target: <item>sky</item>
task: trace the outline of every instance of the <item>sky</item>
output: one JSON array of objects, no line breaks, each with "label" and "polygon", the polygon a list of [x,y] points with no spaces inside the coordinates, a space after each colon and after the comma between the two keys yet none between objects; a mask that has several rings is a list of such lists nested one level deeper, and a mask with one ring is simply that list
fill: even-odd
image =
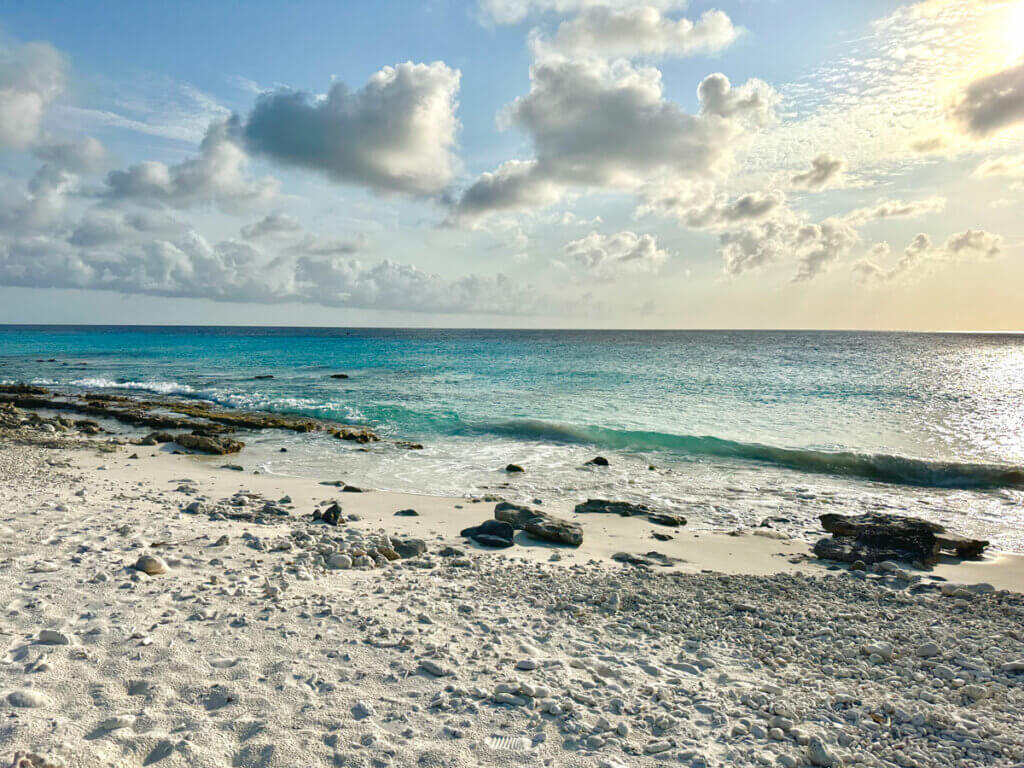
[{"label": "sky", "polygon": [[0,323],[60,323],[595,328],[838,328],[1024,331],[1024,0],[825,1],[821,0],[482,0],[410,2],[150,2],[62,3],[41,1],[0,7]]}]

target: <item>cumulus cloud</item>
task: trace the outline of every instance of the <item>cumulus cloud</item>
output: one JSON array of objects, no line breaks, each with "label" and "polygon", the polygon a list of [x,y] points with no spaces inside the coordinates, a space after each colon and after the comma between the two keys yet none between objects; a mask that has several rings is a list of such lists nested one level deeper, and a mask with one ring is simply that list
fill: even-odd
[{"label": "cumulus cloud", "polygon": [[819,275],[844,256],[859,242],[859,236],[855,229],[839,218],[831,217],[819,223],[807,222],[788,210],[775,218],[720,235],[720,250],[727,274],[738,275],[786,258],[796,258],[797,270],[793,278],[795,282],[808,281]]},{"label": "cumulus cloud", "polygon": [[98,171],[106,160],[106,151],[101,143],[91,137],[79,141],[60,143],[37,143],[33,148],[33,153],[44,161],[25,183],[6,183],[0,187],[0,235],[7,233],[22,234],[46,230],[61,224],[69,195],[79,190],[79,175]]},{"label": "cumulus cloud", "polygon": [[324,172],[333,181],[363,185],[375,191],[427,195],[438,193],[449,183],[458,165],[453,151],[458,125],[456,111],[460,72],[441,62],[422,64],[408,62],[376,71],[362,89],[352,92],[344,83],[335,83],[322,99],[303,91],[279,90],[261,95],[249,115],[236,126],[250,149],[280,163]]},{"label": "cumulus cloud", "polygon": [[302,231],[302,226],[298,220],[285,213],[274,213],[268,215],[256,222],[242,227],[240,233],[243,239],[249,240],[263,237],[286,236],[293,235]]},{"label": "cumulus cloud", "polygon": [[103,209],[95,209],[87,212],[76,225],[67,241],[71,245],[86,248],[90,248],[136,244],[157,238],[170,238],[184,234],[188,228],[185,224],[159,212],[145,211],[129,213]]},{"label": "cumulus cloud", "polygon": [[[626,10],[636,7],[638,0],[479,0],[479,7],[483,20],[499,24],[513,24],[522,21],[530,16],[550,12],[564,15],[597,7],[606,7],[613,10]],[[661,10],[671,10],[685,7],[688,0],[644,0],[644,5]]]},{"label": "cumulus cloud", "polygon": [[835,157],[826,152],[819,155],[812,160],[811,168],[804,172],[794,175],[790,180],[793,185],[800,188],[819,190],[837,183],[846,165],[846,160]]},{"label": "cumulus cloud", "polygon": [[536,54],[542,56],[556,53],[570,57],[589,56],[616,58],[679,56],[716,52],[730,45],[739,35],[727,13],[717,10],[709,10],[695,21],[685,18],[674,19],[664,16],[657,7],[647,6],[620,9],[606,6],[598,6],[583,10],[578,16],[561,24],[552,38],[548,39],[539,34],[533,36],[531,42]]},{"label": "cumulus cloud", "polygon": [[1011,126],[1024,122],[1024,60],[1016,65],[977,79],[968,85],[952,113],[962,130],[975,138],[985,138]]},{"label": "cumulus cloud", "polygon": [[157,161],[147,161],[124,170],[116,170],[108,174],[103,195],[109,199],[135,202],[142,205],[186,208],[199,204],[213,204],[225,212],[237,212],[251,206],[264,204],[276,196],[279,185],[275,179],[268,177],[250,179],[247,174],[249,158],[238,142],[228,121],[212,124],[200,145],[198,155],[172,167]]},{"label": "cumulus cloud", "polygon": [[879,263],[887,259],[891,251],[887,243],[875,244],[866,256],[853,264],[852,269],[862,281],[879,283],[896,281],[926,266],[933,266],[958,260],[992,260],[1002,254],[1003,237],[983,230],[968,230],[951,236],[938,248],[926,233],[918,233],[912,240],[895,263],[887,267]]},{"label": "cumulus cloud", "polygon": [[694,229],[715,229],[763,219],[774,214],[784,207],[786,201],[784,192],[776,189],[748,193],[732,198],[723,193],[717,192],[714,184],[709,182],[678,182],[648,185],[639,192],[639,203],[635,212],[637,216],[653,214],[678,219],[684,226]]},{"label": "cumulus cloud", "polygon": [[657,239],[654,235],[646,234],[641,235],[628,231],[605,235],[592,231],[585,237],[568,243],[563,250],[570,260],[594,276],[607,279],[626,274],[653,274],[658,272],[669,257],[669,252],[658,247]]},{"label": "cumulus cloud", "polygon": [[850,212],[843,218],[849,224],[856,227],[862,226],[870,221],[897,218],[912,218],[944,210],[946,205],[946,199],[941,197],[932,197],[914,201],[884,200],[871,206],[860,208]]},{"label": "cumulus cloud", "polygon": [[[491,277],[472,275],[451,279],[387,259],[372,264],[347,256],[264,251],[248,242],[232,239],[213,244],[191,229],[174,236],[142,236],[140,222],[110,217],[107,234],[97,236],[99,222],[83,223],[69,239],[46,234],[0,240],[0,286],[97,290],[148,296],[207,299],[222,302],[263,303],[301,302],[329,307],[441,313],[527,314],[554,309],[548,297],[503,275]],[[87,238],[83,233],[90,229],[94,234]]]},{"label": "cumulus cloud", "polygon": [[495,210],[531,207],[554,202],[571,186],[604,189],[634,189],[651,177],[696,178],[709,176],[729,162],[733,148],[751,126],[764,123],[771,115],[778,97],[768,85],[756,79],[734,88],[723,74],[710,75],[699,85],[700,112],[692,115],[664,97],[660,71],[650,67],[636,67],[622,60],[611,63],[596,59],[572,60],[557,57],[536,62],[531,69],[531,88],[527,95],[516,99],[503,113],[503,125],[520,128],[531,138],[535,159],[507,164],[481,177],[464,192],[452,211],[452,220],[464,222]]},{"label": "cumulus cloud", "polygon": [[0,50],[0,149],[8,148],[23,149],[32,145],[39,136],[41,121],[46,108],[61,91],[64,84],[64,61],[59,52],[47,43],[29,43]]}]

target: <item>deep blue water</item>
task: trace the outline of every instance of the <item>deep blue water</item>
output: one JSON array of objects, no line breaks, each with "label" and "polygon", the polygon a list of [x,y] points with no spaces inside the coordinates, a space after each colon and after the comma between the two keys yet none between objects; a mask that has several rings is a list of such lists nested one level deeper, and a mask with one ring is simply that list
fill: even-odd
[{"label": "deep blue water", "polygon": [[[385,435],[424,442],[428,449],[415,455],[385,450],[359,457],[332,443],[310,440],[286,460],[265,456],[265,470],[310,473],[338,464],[381,487],[451,493],[477,492],[507,479],[497,470],[509,461],[526,464],[528,472],[515,488],[524,496],[577,497],[600,491],[656,498],[674,506],[713,505],[726,500],[735,481],[769,487],[754,506],[787,488],[797,497],[825,493],[923,499],[1003,519],[1024,481],[1024,337],[1012,335],[799,332],[481,331],[466,330],[125,327],[0,327],[0,380],[42,382],[55,386],[147,391],[207,399],[229,406],[275,410],[371,425]],[[613,470],[602,474],[579,471],[580,460],[597,453],[613,458]],[[730,508],[723,518],[741,520],[750,512]],[[329,378],[334,371],[351,375],[346,381]]]}]

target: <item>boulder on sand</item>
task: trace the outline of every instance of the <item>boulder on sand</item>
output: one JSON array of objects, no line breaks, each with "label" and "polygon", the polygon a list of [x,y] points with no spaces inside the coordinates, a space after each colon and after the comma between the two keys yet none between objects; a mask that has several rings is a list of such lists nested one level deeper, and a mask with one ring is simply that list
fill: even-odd
[{"label": "boulder on sand", "polygon": [[496,520],[488,520],[480,525],[461,530],[460,535],[471,539],[484,546],[502,548],[512,546],[515,528],[507,522]]},{"label": "boulder on sand", "polygon": [[968,538],[957,534],[950,533],[940,524],[918,518],[906,516],[887,515],[882,513],[868,513],[856,516],[846,516],[830,513],[819,516],[823,528],[835,536],[858,536],[869,528],[889,525],[912,526],[930,530],[935,536],[940,550],[949,552],[959,557],[967,559],[979,557],[988,545],[988,541]]},{"label": "boulder on sand", "polygon": [[221,455],[239,452],[244,446],[244,442],[221,436],[214,436],[190,434],[179,434],[174,437],[174,441],[186,449],[212,454]]},{"label": "boulder on sand", "polygon": [[978,557],[989,542],[946,533],[941,525],[918,518],[880,513],[869,513],[857,516],[845,516],[831,513],[820,516],[822,526],[834,536],[817,541],[813,551],[819,558],[852,563],[858,561],[869,564],[887,560],[917,562],[929,567],[937,562],[941,551],[946,550],[964,558]]},{"label": "boulder on sand", "polygon": [[519,505],[508,502],[499,502],[494,511],[495,519],[508,524],[518,530],[523,530],[539,539],[576,547],[581,545],[583,540],[582,528],[579,524]]}]

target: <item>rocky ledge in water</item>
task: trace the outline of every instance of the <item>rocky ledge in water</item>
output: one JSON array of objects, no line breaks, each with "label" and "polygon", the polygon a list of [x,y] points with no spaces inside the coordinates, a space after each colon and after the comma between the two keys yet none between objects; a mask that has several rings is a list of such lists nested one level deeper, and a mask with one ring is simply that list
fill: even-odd
[{"label": "rocky ledge in water", "polygon": [[[344,425],[312,418],[257,411],[220,409],[209,403],[177,400],[169,397],[142,399],[99,393],[58,392],[32,385],[0,385],[0,403],[21,409],[81,413],[115,420],[122,423],[162,430],[189,430],[193,436],[210,436],[221,435],[241,429],[255,430],[276,429],[303,433],[325,431],[340,439],[364,444],[381,440],[378,435],[367,426]],[[92,423],[98,434],[99,424]]]},{"label": "rocky ledge in water", "polygon": [[655,510],[647,505],[621,501],[613,501],[602,499],[590,499],[575,506],[576,514],[594,513],[603,514],[616,514],[623,517],[638,516],[646,516],[650,522],[671,527],[679,527],[687,524],[686,517],[672,513]]},{"label": "rocky ledge in water", "polygon": [[824,529],[834,535],[820,540],[814,545],[814,552],[819,558],[853,563],[860,562],[867,564],[889,561],[904,561],[929,566],[938,562],[940,554],[946,552],[962,558],[975,558],[980,556],[990,542],[948,533],[942,525],[918,518],[878,513],[869,513],[857,516],[844,516],[836,514],[826,514],[819,517]]}]

